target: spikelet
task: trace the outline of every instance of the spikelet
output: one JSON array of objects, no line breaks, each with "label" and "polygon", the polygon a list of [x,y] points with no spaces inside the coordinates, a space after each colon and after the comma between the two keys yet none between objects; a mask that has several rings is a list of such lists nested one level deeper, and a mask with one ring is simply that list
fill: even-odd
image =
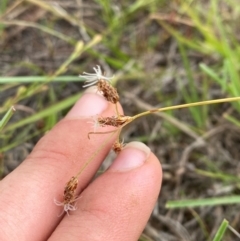
[{"label": "spikelet", "polygon": [[112,148],[115,153],[118,154],[121,152],[124,146],[124,144],[122,141],[121,143],[118,141],[117,141],[113,144]]},{"label": "spikelet", "polygon": [[104,80],[99,80],[97,84],[98,91],[100,91],[106,99],[108,101],[114,104],[117,104],[115,103],[119,102],[119,96],[117,90],[108,82]]},{"label": "spikelet", "polygon": [[120,115],[119,116],[105,117],[98,117],[97,122],[98,120],[99,125],[103,127],[106,126],[108,126],[119,127],[128,122],[133,119],[131,118],[133,117],[128,116]]},{"label": "spikelet", "polygon": [[96,73],[88,73],[84,72],[83,75],[81,75],[79,76],[85,79],[86,79],[85,83],[83,87],[87,87],[97,84],[98,91],[101,92],[106,99],[108,101],[114,104],[117,104],[115,103],[119,102],[119,96],[116,89],[110,84],[110,80],[114,77],[105,77],[102,73],[100,66],[97,65],[97,66],[93,68],[95,72]]},{"label": "spikelet", "polygon": [[69,211],[75,211],[76,209],[75,203],[78,198],[76,198],[76,194],[75,194],[77,187],[78,183],[78,179],[77,178],[73,176],[66,184],[65,188],[64,189],[64,198],[63,202],[58,202],[60,201],[54,200],[54,201],[57,206],[63,206],[63,212],[58,216],[61,216],[65,211],[69,216]]}]

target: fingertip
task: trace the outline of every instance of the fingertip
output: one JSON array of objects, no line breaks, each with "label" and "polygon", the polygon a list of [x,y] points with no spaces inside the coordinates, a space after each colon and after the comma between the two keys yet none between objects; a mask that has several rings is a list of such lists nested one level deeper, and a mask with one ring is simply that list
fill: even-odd
[{"label": "fingertip", "polygon": [[66,116],[65,119],[72,118],[76,118],[86,116],[92,116],[97,115],[103,112],[107,109],[108,105],[108,103],[104,98],[104,97],[96,92],[96,94],[94,88],[92,88],[90,89],[82,95],[82,96],[75,104]]},{"label": "fingertip", "polygon": [[146,159],[147,159],[151,152],[151,150],[148,146],[141,142],[136,141],[132,141],[132,142],[126,144],[124,148],[124,149],[128,148],[135,149],[139,150],[145,153],[146,157]]},{"label": "fingertip", "polygon": [[[111,109],[115,109],[114,111],[116,111],[115,106],[111,103],[105,99],[105,98],[100,91],[99,92],[96,86],[92,86],[88,88],[84,91],[84,92],[80,99],[78,100],[69,112],[65,117],[65,119],[70,119],[82,117],[86,117],[95,116],[103,113],[110,110]],[[123,112],[122,108],[119,102],[117,103],[120,113],[124,113]]]},{"label": "fingertip", "polygon": [[116,159],[111,166],[110,165],[109,171],[117,171],[121,172],[128,171],[132,169],[136,168],[144,164],[144,163],[148,158],[151,152],[150,148],[148,147],[144,144],[140,142],[135,141],[127,144],[117,157]]}]

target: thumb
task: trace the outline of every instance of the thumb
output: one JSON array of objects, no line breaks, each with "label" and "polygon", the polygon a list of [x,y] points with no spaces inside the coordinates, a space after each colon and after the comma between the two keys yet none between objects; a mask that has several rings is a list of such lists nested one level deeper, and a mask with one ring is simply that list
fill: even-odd
[{"label": "thumb", "polygon": [[72,212],[70,216],[66,216],[59,225],[50,238],[51,241],[71,240],[72,241],[79,240],[94,241],[98,240],[111,241],[133,241],[138,239],[142,232],[152,211],[158,196],[161,184],[162,174],[160,163],[148,147],[141,143],[137,142],[132,142],[126,146],[118,156],[112,165],[104,174],[99,177],[85,189],[77,203],[77,210]]}]

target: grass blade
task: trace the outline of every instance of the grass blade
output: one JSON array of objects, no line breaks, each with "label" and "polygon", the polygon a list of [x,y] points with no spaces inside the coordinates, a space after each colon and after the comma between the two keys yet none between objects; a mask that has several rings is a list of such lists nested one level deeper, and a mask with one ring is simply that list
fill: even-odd
[{"label": "grass blade", "polygon": [[[50,77],[44,76],[13,76],[9,77],[0,77],[0,84],[18,83],[24,83],[41,82],[46,82],[48,81]],[[57,76],[53,79],[51,80],[54,82],[82,82],[86,80],[82,78],[77,76]]]},{"label": "grass blade", "polygon": [[14,21],[1,21],[1,24],[8,26],[14,25],[18,26],[29,27],[34,28],[49,34],[58,38],[72,45],[76,44],[77,41],[76,40],[61,33],[49,28],[45,26],[43,26],[39,24],[30,22],[18,20]]},{"label": "grass blade", "polygon": [[5,128],[5,131],[13,130],[15,129],[23,126],[37,121],[48,116],[58,112],[71,106],[80,98],[81,94],[77,94],[68,98],[64,100],[37,113],[22,120],[17,122],[10,125]]},{"label": "grass blade", "polygon": [[213,240],[214,241],[221,241],[225,233],[227,228],[228,228],[228,221],[225,219],[224,219],[221,224]]},{"label": "grass blade", "polygon": [[8,122],[15,111],[15,108],[12,106],[7,112],[4,116],[0,122],[0,132]]},{"label": "grass blade", "polygon": [[166,208],[172,209],[177,208],[183,208],[196,207],[209,206],[224,205],[235,204],[239,204],[240,202],[240,196],[236,195],[236,196],[217,197],[213,198],[199,199],[179,200],[175,201],[168,201],[166,205]]}]

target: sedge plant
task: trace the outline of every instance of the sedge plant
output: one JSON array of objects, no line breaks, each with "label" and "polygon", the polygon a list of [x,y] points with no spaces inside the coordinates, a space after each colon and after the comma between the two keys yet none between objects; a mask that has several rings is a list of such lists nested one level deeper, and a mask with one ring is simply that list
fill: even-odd
[{"label": "sedge plant", "polygon": [[[70,180],[66,184],[64,188],[63,196],[63,200],[62,202],[55,200],[55,204],[59,206],[63,206],[63,210],[69,215],[69,211],[77,210],[75,204],[78,198],[76,191],[78,184],[78,178],[89,164],[94,160],[94,158],[104,147],[111,139],[113,135],[117,135],[117,138],[112,148],[118,155],[124,147],[124,143],[120,142],[120,134],[123,128],[124,127],[139,118],[145,116],[158,112],[178,109],[183,108],[187,108],[196,106],[200,106],[213,104],[227,102],[231,102],[240,100],[240,97],[236,97],[219,99],[203,101],[185,104],[153,109],[137,114],[133,116],[126,116],[119,113],[118,107],[118,103],[120,99],[116,88],[111,85],[111,79],[114,77],[107,77],[103,75],[100,66],[96,66],[94,69],[95,73],[87,73],[85,72],[79,77],[87,79],[86,80],[84,87],[88,87],[93,85],[97,85],[97,90],[101,93],[106,100],[110,102],[116,106],[116,115],[114,116],[105,117],[97,116],[94,121],[94,131],[88,133],[89,139],[92,134],[111,134],[105,140],[99,147],[85,163],[81,168],[76,175],[72,176]],[[104,127],[109,126],[113,127],[113,130],[109,131],[95,131],[96,127]]]}]

